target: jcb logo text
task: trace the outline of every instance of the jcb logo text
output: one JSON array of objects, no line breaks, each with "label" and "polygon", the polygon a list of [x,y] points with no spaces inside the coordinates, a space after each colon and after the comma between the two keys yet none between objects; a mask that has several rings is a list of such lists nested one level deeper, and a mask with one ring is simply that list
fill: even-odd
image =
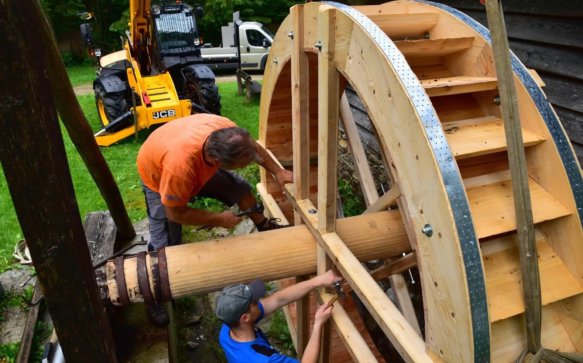
[{"label": "jcb logo text", "polygon": [[176,116],[176,113],[174,109],[170,109],[170,110],[157,111],[153,113],[153,119],[158,119],[163,118],[172,117]]}]

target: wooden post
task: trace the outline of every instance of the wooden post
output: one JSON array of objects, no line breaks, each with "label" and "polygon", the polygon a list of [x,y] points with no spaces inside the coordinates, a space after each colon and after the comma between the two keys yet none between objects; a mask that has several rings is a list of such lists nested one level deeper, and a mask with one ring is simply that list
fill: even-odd
[{"label": "wooden post", "polygon": [[[336,232],[337,177],[338,128],[339,122],[339,76],[334,64],[335,36],[335,10],[327,6],[322,6],[319,11],[318,30],[318,37],[320,44],[320,50],[318,60],[318,189],[318,227],[321,233]],[[331,325],[328,321],[323,328],[320,362],[325,363],[329,362],[330,350]],[[317,273],[322,274],[334,266],[322,247],[318,244],[317,253]]]},{"label": "wooden post", "polygon": [[342,124],[345,132],[356,169],[357,169],[358,177],[365,202],[367,207],[368,207],[377,201],[379,197],[372,174],[356,124],[345,92],[344,92],[341,98],[340,105],[340,111]]},{"label": "wooden post", "polygon": [[[309,134],[309,68],[308,57],[304,50],[304,30],[303,5],[297,5],[291,8],[291,15],[293,20],[292,37],[293,45],[291,65],[292,89],[292,119],[294,184],[296,188],[297,198],[302,199],[309,198],[309,179],[310,157],[309,145],[310,141]],[[309,311],[309,295],[296,302],[297,326],[296,348],[298,359],[302,357],[310,336]],[[302,222],[298,214],[294,212],[294,224],[299,226]],[[308,276],[297,276],[296,282],[306,280]]]},{"label": "wooden post", "polygon": [[486,0],[486,7],[498,80],[501,105],[504,123],[511,177],[521,264],[522,284],[525,302],[525,317],[527,337],[527,350],[534,355],[541,347],[541,291],[532,212],[525,155],[513,72],[510,61],[510,53],[504,21],[501,2],[497,0]]},{"label": "wooden post", "polygon": [[104,199],[112,217],[116,224],[119,235],[125,240],[131,240],[135,235],[135,231],[125,208],[122,197],[114,178],[96,142],[88,122],[76,98],[55,42],[52,36],[51,31],[38,2],[34,2],[32,16],[36,19],[35,26],[37,30],[37,35],[42,41],[44,53],[48,63],[50,84],[58,111],[72,141],[84,162]]},{"label": "wooden post", "polygon": [[319,12],[318,30],[319,34],[318,38],[321,43],[318,62],[318,101],[319,105],[318,112],[318,224],[321,233],[335,232],[336,212],[337,177],[337,156],[339,108],[339,76],[334,64],[335,20],[335,12],[329,6],[321,6]]},{"label": "wooden post", "polygon": [[0,32],[4,35],[0,62],[3,66],[0,74],[0,159],[19,221],[33,259],[38,278],[44,289],[45,298],[66,359],[71,362],[116,362],[115,350],[111,329],[98,296],[97,286],[69,171],[65,150],[49,83],[48,75],[51,71],[42,51],[46,41],[38,33],[39,23],[33,1],[6,0],[0,3]]}]

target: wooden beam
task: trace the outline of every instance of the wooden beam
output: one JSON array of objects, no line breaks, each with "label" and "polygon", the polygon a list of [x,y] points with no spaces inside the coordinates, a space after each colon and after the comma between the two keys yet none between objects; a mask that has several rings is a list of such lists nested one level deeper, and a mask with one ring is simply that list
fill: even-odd
[{"label": "wooden beam", "polygon": [[370,272],[371,277],[376,281],[386,278],[394,274],[401,273],[410,269],[417,266],[416,252],[411,252],[401,257],[396,259],[389,262],[388,261],[382,266]]},{"label": "wooden beam", "polygon": [[400,309],[406,319],[419,336],[421,336],[421,332],[420,328],[411,299],[407,285],[406,281],[401,274],[394,274],[389,277],[392,287],[397,299],[399,303]]},{"label": "wooden beam", "polygon": [[[2,50],[0,54],[0,97],[2,101],[0,115],[0,160],[20,225],[30,251],[39,280],[43,287],[46,301],[66,359],[71,362],[117,362],[116,358],[112,331],[100,300],[68,165],[65,149],[51,90],[48,86],[48,75],[53,71],[44,55],[47,44],[53,40],[38,32],[46,20],[39,18],[40,10],[38,2],[30,0],[20,1],[8,0],[0,3],[0,31],[3,36]],[[84,337],[80,343],[80,331]]]},{"label": "wooden beam", "polygon": [[[492,117],[457,121],[451,122],[444,124],[444,132],[453,154],[457,160],[504,151],[507,149],[507,145],[504,133],[504,121],[498,118]],[[533,132],[526,130],[522,130],[523,142],[525,146],[532,146],[543,142],[545,139]]]},{"label": "wooden beam", "polygon": [[471,46],[474,40],[474,37],[461,37],[457,38],[425,39],[395,41],[395,44],[404,55],[408,57],[420,57],[443,56],[467,49]]},{"label": "wooden beam", "polygon": [[339,105],[339,75],[334,64],[335,38],[335,10],[328,6],[321,6],[319,10],[318,31],[318,36],[321,46],[318,58],[318,218],[320,230],[324,232],[334,232],[335,226],[337,183],[337,161]]},{"label": "wooden beam", "polygon": [[533,217],[529,187],[529,180],[521,128],[514,73],[511,65],[509,48],[501,2],[497,0],[486,0],[486,8],[499,87],[500,99],[505,128],[506,139],[508,147],[508,156],[512,181],[512,192],[514,203],[516,226],[519,244],[523,293],[525,302],[525,319],[527,335],[527,348],[529,353],[534,354],[538,352],[541,347],[541,297],[540,276],[538,266],[536,245],[534,236]]},{"label": "wooden beam", "polygon": [[[337,167],[339,111],[339,76],[334,63],[335,42],[336,10],[325,5],[320,7],[318,17],[318,37],[320,44],[318,59],[318,220],[318,226],[321,231],[328,232],[333,232],[336,228],[337,198]],[[322,329],[322,340],[319,363],[328,363],[330,355],[331,325],[329,320]],[[325,250],[318,243],[317,250],[317,273],[322,274],[331,269],[333,265]],[[325,288],[321,288],[319,293],[324,293]]]},{"label": "wooden beam", "polygon": [[[310,149],[305,146],[310,144],[309,128],[310,124],[309,106],[309,73],[309,63],[307,54],[303,51],[304,45],[304,26],[303,5],[297,5],[291,8],[293,43],[291,63],[292,125],[293,147],[293,160],[294,182],[298,195],[302,198],[308,198],[310,185],[309,179],[310,161]],[[296,303],[297,315],[297,324],[295,344],[298,359],[302,357],[310,336],[309,309],[309,296],[305,296]],[[294,212],[294,225],[301,225],[301,218]],[[296,283],[306,280],[307,276],[297,276]]]},{"label": "wooden beam", "polygon": [[377,212],[379,211],[386,210],[390,206],[396,203],[397,199],[401,196],[400,185],[394,184],[390,189],[365,210],[364,214]]},{"label": "wooden beam", "polygon": [[[378,362],[374,354],[340,303],[335,303],[332,312],[331,320],[342,342],[343,342],[354,362]],[[328,301],[335,295],[327,294],[322,294],[317,291],[317,299],[320,304]]]},{"label": "wooden beam", "polygon": [[[170,286],[173,299],[205,292],[216,291],[229,284],[248,281],[258,277],[266,281],[271,281],[294,276],[316,273],[316,241],[306,226],[302,225],[247,235],[225,238],[220,240],[185,244],[165,248],[166,253]],[[410,249],[399,212],[391,211],[362,216],[350,217],[338,220],[337,233],[344,239],[354,255],[363,261],[399,256]],[[131,302],[141,302],[136,275],[136,257],[127,257],[124,264],[124,272],[127,288]],[[115,264],[110,260],[107,264],[107,279],[110,300],[115,304],[119,304],[118,286],[115,280]],[[253,259],[241,259],[245,254],[253,254]],[[262,261],[261,265],[255,262]]]},{"label": "wooden beam", "polygon": [[375,186],[375,183],[365,151],[357,129],[347,97],[345,93],[343,93],[340,103],[340,111],[341,119],[353,159],[359,181],[366,205],[369,206],[375,202],[379,197],[378,193]]},{"label": "wooden beam", "polygon": [[20,344],[17,357],[15,363],[28,363],[33,340],[35,333],[35,329],[38,318],[39,311],[42,303],[42,297],[43,297],[41,284],[37,280],[34,290],[31,301],[33,304],[29,309]]},{"label": "wooden beam", "polygon": [[43,20],[37,30],[46,41],[43,50],[51,71],[48,73],[55,103],[62,121],[73,143],[99,190],[116,225],[118,235],[124,240],[131,240],[136,234],[124,204],[121,194],[114,178],[96,142],[90,125],[82,110],[74,92],[63,63],[56,42],[52,40],[52,32],[39,6],[35,8],[35,15]]},{"label": "wooden beam", "polygon": [[368,310],[406,362],[433,362],[425,350],[425,343],[368,273],[339,236],[335,233],[321,233],[318,227],[317,219],[309,212],[315,208],[309,200],[296,201],[294,207],[302,213],[302,218],[318,242],[326,251],[349,284],[358,295]]},{"label": "wooden beam", "polygon": [[386,33],[389,37],[394,38],[411,37],[422,36],[429,32],[431,28],[437,24],[440,14],[434,13],[393,14],[384,13],[380,11],[381,5],[378,6],[356,6],[354,8],[363,13]]},{"label": "wooden beam", "polygon": [[294,181],[299,198],[303,199],[309,197],[309,174],[310,158],[308,145],[310,141],[309,129],[310,123],[309,106],[309,91],[310,87],[309,82],[309,67],[307,54],[303,51],[304,35],[304,28],[303,5],[297,5],[291,8],[291,15],[293,19],[293,44],[291,64],[292,124],[293,145]]},{"label": "wooden beam", "polygon": [[448,77],[436,79],[431,79],[421,80],[420,82],[429,96],[432,97],[478,92],[492,90],[496,90],[498,87],[498,80],[494,77],[461,76],[457,76],[455,77]]}]

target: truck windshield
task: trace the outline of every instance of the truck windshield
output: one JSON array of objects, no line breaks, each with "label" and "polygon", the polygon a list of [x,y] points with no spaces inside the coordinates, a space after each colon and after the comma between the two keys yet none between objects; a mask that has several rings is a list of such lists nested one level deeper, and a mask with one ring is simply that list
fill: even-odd
[{"label": "truck windshield", "polygon": [[267,28],[264,25],[263,27],[262,25],[261,30],[266,34],[272,39],[274,38],[274,34]]}]

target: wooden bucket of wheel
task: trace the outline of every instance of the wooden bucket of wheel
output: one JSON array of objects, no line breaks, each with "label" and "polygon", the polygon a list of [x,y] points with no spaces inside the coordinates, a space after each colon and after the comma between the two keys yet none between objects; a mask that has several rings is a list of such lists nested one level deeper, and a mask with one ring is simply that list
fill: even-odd
[{"label": "wooden bucket of wheel", "polygon": [[[282,194],[272,177],[263,174],[258,190],[273,215],[306,225],[328,257],[328,261],[320,251],[317,267],[321,270],[333,263],[343,274],[351,289],[405,361],[513,362],[526,347],[524,310],[510,173],[489,32],[471,18],[451,8],[431,2],[396,1],[380,5],[355,7],[334,3],[311,3],[293,7],[275,37],[264,76],[260,113],[260,141],[285,167],[295,170],[295,185]],[[583,183],[580,168],[560,122],[533,76],[515,57],[512,62],[517,93],[535,226],[542,296],[542,346],[566,352],[583,352]],[[396,213],[406,228],[407,246],[372,273],[356,261],[336,233],[336,221],[339,217],[337,196],[338,172],[337,150],[339,129],[345,135],[368,210]],[[361,326],[360,317],[347,299],[334,317],[332,334],[345,344],[331,343],[331,361],[364,360],[382,359]],[[348,85],[357,93],[370,118],[370,130],[380,148],[384,168],[373,172],[343,91]],[[419,275],[423,303],[408,299],[408,269]],[[306,314],[290,309],[289,322],[296,344],[302,344],[297,329]],[[393,303],[374,278],[390,276],[397,303]],[[361,329],[364,346],[354,336],[352,328]],[[377,183],[381,177],[390,181],[383,192]]]}]

